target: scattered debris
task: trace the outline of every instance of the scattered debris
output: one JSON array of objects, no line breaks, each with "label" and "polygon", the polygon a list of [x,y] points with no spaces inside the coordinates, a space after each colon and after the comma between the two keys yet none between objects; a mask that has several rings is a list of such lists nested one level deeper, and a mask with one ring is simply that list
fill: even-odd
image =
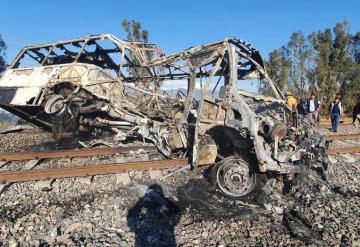
[{"label": "scattered debris", "polygon": [[338,161],[334,156],[330,155],[328,157],[331,164],[336,164]]},{"label": "scattered debris", "polygon": [[40,190],[44,189],[51,188],[51,184],[52,180],[45,180],[43,181],[37,181],[35,184],[34,188],[38,190],[40,189]]},{"label": "scattered debris", "polygon": [[345,161],[349,163],[353,163],[356,162],[356,159],[352,156],[350,154],[344,153],[339,155],[345,160]]},{"label": "scattered debris", "polygon": [[161,177],[161,171],[157,170],[151,170],[149,171],[150,179],[153,180],[157,179]]},{"label": "scattered debris", "polygon": [[320,234],[315,231],[317,230],[312,229],[311,221],[303,214],[300,212],[293,210],[289,210],[284,213],[284,220],[285,224],[288,228],[292,235],[305,241],[308,243],[314,243],[317,245],[324,245],[322,246],[328,245],[327,242],[323,241],[321,238]]},{"label": "scattered debris", "polygon": [[116,184],[121,184],[126,185],[130,183],[130,181],[131,181],[129,176],[128,173],[119,173],[121,174],[116,174]]}]

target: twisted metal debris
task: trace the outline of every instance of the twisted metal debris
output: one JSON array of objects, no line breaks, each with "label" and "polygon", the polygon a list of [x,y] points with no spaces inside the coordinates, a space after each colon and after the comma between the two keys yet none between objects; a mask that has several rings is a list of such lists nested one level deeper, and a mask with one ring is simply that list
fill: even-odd
[{"label": "twisted metal debris", "polygon": [[[187,157],[192,166],[203,164],[216,164],[213,175],[221,191],[227,195],[239,198],[253,192],[258,182],[259,173],[274,172],[280,174],[299,174],[312,163],[327,161],[324,139],[305,123],[295,130],[286,120],[289,110],[285,105],[282,93],[269,77],[259,52],[249,44],[236,38],[226,39],[222,41],[190,48],[182,52],[165,56],[161,49],[155,45],[120,40],[110,34],[105,34],[41,45],[25,47],[18,55],[0,80],[0,106],[5,109],[46,130],[58,132],[85,131],[97,134],[107,131],[113,132],[117,140],[130,143],[135,139],[153,143],[164,156],[173,159]],[[239,89],[245,82],[257,82],[259,96]],[[165,89],[165,85],[182,85],[176,93]]]}]

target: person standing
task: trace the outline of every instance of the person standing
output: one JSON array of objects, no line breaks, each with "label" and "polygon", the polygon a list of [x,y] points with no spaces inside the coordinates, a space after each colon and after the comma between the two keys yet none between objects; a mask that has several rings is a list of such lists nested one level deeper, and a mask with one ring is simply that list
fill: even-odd
[{"label": "person standing", "polygon": [[352,122],[354,126],[358,126],[357,125],[356,121],[357,119],[360,124],[360,97],[358,97],[357,102],[358,103],[354,106],[353,111],[353,122]]},{"label": "person standing", "polygon": [[316,124],[319,125],[320,123],[320,117],[322,108],[321,103],[322,102],[318,99],[317,95],[316,98],[318,102],[319,107],[318,107],[317,111],[317,115]]},{"label": "person standing", "polygon": [[306,106],[307,104],[308,117],[313,125],[316,125],[317,123],[318,116],[319,112],[318,112],[320,104],[319,105],[319,101],[316,97],[314,93],[311,93],[310,97],[307,101]]},{"label": "person standing", "polygon": [[343,110],[341,105],[340,98],[337,96],[335,96],[334,101],[330,104],[329,113],[331,121],[332,128],[331,131],[336,133],[339,126],[340,118],[343,114]]},{"label": "person standing", "polygon": [[286,97],[286,101],[284,102],[288,105],[291,110],[291,114],[292,122],[293,127],[297,127],[297,100],[293,95],[291,91],[287,91],[285,95]]},{"label": "person standing", "polygon": [[297,111],[300,118],[305,118],[303,117],[307,116],[308,113],[307,109],[306,100],[302,99],[301,98],[297,106]]}]

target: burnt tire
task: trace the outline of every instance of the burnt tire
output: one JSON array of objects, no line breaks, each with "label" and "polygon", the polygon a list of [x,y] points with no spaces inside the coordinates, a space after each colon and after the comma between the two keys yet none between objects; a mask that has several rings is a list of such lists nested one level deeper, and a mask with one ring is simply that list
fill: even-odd
[{"label": "burnt tire", "polygon": [[230,156],[223,159],[213,166],[211,170],[211,180],[213,184],[216,188],[218,192],[225,196],[233,199],[237,199],[245,201],[250,201],[255,198],[259,191],[262,187],[266,179],[264,175],[257,173],[255,169],[251,165],[248,161],[240,157],[234,156]]}]

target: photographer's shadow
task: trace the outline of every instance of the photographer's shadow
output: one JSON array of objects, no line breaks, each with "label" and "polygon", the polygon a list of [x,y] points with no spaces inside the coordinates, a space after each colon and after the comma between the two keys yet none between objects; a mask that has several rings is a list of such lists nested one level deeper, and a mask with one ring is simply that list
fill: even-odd
[{"label": "photographer's shadow", "polygon": [[157,184],[152,184],[148,189],[144,196],[138,200],[138,202],[128,212],[127,219],[127,223],[131,231],[135,233],[135,247],[150,246],[176,246],[176,242],[174,234],[174,228],[179,222],[181,214],[180,209],[164,196],[161,186]]}]

